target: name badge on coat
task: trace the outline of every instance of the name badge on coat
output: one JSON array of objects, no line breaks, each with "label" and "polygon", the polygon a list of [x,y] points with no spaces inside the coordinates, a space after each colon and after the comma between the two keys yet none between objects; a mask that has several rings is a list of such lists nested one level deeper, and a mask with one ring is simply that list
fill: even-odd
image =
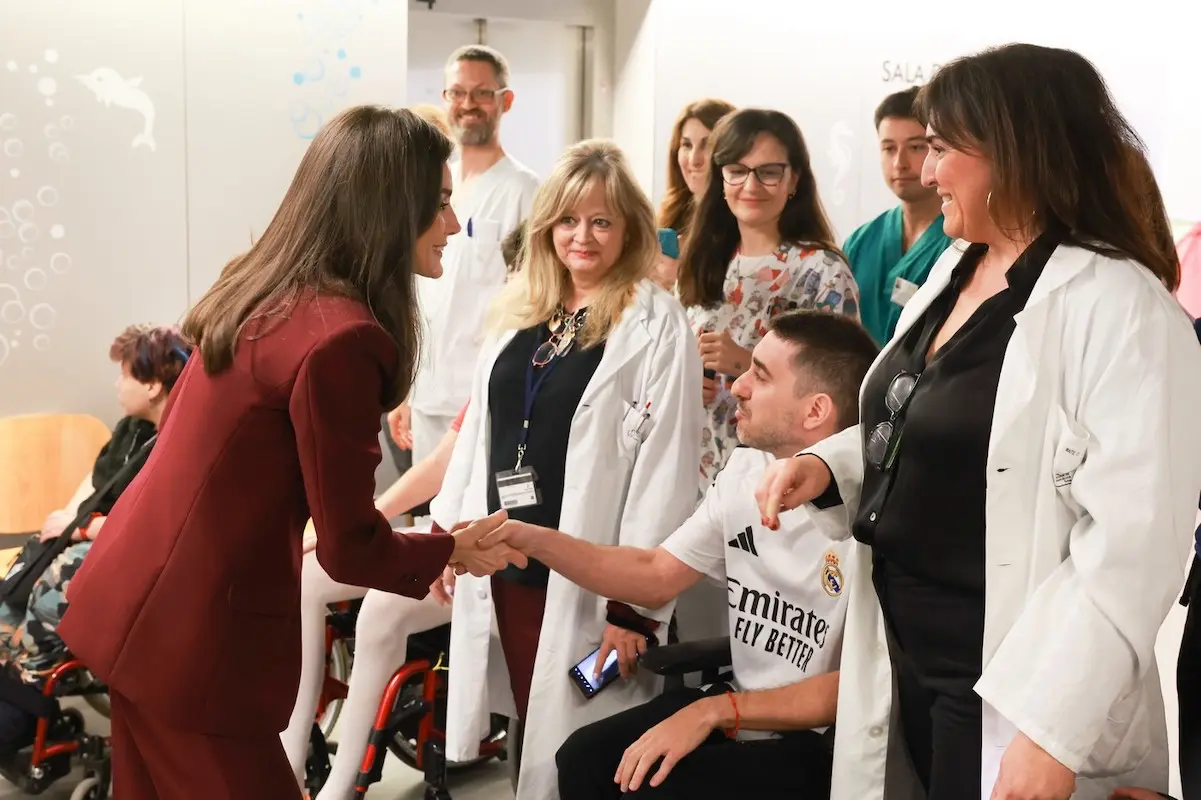
[{"label": "name badge on coat", "polygon": [[528,465],[508,471],[504,471],[496,473],[496,481],[501,509],[507,510],[535,506],[541,504],[541,496],[540,491],[537,487],[537,475],[534,469]]},{"label": "name badge on coat", "polygon": [[894,282],[890,301],[899,306],[904,307],[919,289],[919,285],[898,276]]}]

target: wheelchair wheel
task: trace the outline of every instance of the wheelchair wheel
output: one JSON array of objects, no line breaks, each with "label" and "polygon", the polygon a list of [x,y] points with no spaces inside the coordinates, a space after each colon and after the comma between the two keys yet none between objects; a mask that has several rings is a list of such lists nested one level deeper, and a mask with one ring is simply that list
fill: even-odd
[{"label": "wheelchair wheel", "polygon": [[63,741],[77,738],[85,732],[85,721],[82,712],[75,708],[66,708],[61,711],[61,715],[50,724],[50,737],[56,741]]},{"label": "wheelchair wheel", "polygon": [[[389,750],[408,766],[418,770],[417,735],[421,718],[418,716],[405,721],[397,732],[389,746]],[[482,744],[503,744],[507,739],[509,727],[508,718],[501,715],[492,714],[489,735],[483,740]],[[423,677],[417,674],[402,690],[397,705],[402,707],[410,697],[418,701],[423,695]],[[481,756],[465,762],[447,761],[447,771],[464,770],[488,761],[495,756]]]},{"label": "wheelchair wheel", "polygon": [[[328,677],[343,683],[348,683],[351,669],[351,653],[346,641],[338,638],[333,644],[328,671]],[[330,738],[340,715],[344,702],[344,698],[334,698],[329,701],[318,722],[321,731],[326,740]]]},{"label": "wheelchair wheel", "polygon": [[105,800],[106,793],[102,784],[98,777],[89,777],[81,781],[70,796],[70,800]]}]

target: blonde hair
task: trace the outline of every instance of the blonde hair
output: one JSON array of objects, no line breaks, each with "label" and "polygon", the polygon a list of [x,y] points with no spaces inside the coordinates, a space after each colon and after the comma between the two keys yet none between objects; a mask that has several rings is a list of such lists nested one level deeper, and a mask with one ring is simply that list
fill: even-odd
[{"label": "blonde hair", "polygon": [[412,105],[410,110],[415,114],[436,127],[448,137],[452,135],[448,117],[445,111],[437,106],[426,103],[420,103]]},{"label": "blonde hair", "polygon": [[579,338],[584,348],[603,342],[630,302],[637,284],[648,276],[659,249],[652,205],[636,182],[620,149],[608,140],[587,140],[573,145],[562,156],[535,195],[519,269],[495,299],[489,313],[489,327],[494,331],[531,328],[549,319],[571,291],[571,275],[556,254],[552,238],[555,225],[574,208],[597,181],[602,185],[609,212],[622,217],[626,226],[621,254],[598,288]]}]

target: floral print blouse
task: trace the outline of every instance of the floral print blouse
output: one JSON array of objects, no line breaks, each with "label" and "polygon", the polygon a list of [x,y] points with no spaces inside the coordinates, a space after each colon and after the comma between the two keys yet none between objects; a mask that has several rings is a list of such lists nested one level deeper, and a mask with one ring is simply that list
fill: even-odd
[{"label": "floral print blouse", "polygon": [[[825,309],[859,318],[859,293],[849,265],[839,253],[803,244],[783,244],[774,254],[752,257],[736,255],[728,267],[724,288],[726,302],[717,308],[690,307],[686,310],[694,335],[727,330],[736,345],[750,350],[766,335],[770,321],[783,312],[800,309]],[[719,391],[707,408],[706,428],[702,435],[701,486],[704,491],[711,484],[739,443],[734,418],[738,403],[729,390],[737,376],[718,375]]]}]

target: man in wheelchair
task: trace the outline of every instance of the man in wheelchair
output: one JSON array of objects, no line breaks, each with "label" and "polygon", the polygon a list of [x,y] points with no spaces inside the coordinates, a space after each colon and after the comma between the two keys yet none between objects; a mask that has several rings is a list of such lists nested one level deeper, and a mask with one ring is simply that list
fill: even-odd
[{"label": "man in wheelchair", "polygon": [[[829,798],[832,748],[823,733],[834,721],[846,596],[845,551],[853,542],[831,543],[805,507],[781,516],[778,532],[762,527],[753,495],[769,462],[790,456],[858,421],[858,388],[878,350],[866,332],[853,320],[818,311],[783,314],[753,352],[753,367],[732,385],[738,404],[738,435],[744,447],[735,452],[692,517],[656,550],[600,546],[554,531],[508,520],[489,537],[520,549],[589,591],[645,607],[661,607],[705,576],[727,584],[733,677],[707,687],[672,689],[651,702],[580,729],[558,750],[559,793],[566,800],[630,797],[683,798],[778,797]],[[843,506],[815,513],[846,515]]]}]

